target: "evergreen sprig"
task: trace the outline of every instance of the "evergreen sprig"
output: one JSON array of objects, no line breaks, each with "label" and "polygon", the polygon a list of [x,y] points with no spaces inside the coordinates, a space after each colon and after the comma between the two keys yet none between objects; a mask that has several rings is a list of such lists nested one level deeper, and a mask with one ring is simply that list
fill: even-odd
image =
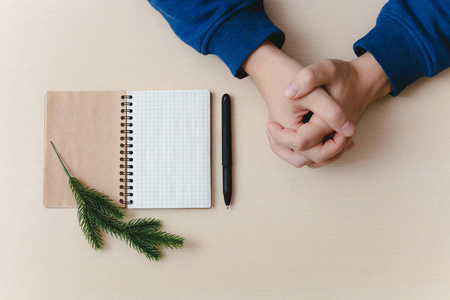
[{"label": "evergreen sprig", "polygon": [[125,214],[124,209],[116,204],[107,196],[94,189],[85,186],[76,178],[70,174],[55,148],[53,142],[50,142],[66,174],[69,178],[69,185],[76,200],[78,209],[77,214],[80,226],[87,240],[94,250],[98,250],[104,247],[101,230],[124,241],[138,252],[144,254],[148,259],[157,261],[161,256],[161,248],[169,248],[173,249],[183,247],[184,238],[160,230],[161,225],[159,220],[151,218],[143,218],[133,219],[127,222],[123,221]]}]

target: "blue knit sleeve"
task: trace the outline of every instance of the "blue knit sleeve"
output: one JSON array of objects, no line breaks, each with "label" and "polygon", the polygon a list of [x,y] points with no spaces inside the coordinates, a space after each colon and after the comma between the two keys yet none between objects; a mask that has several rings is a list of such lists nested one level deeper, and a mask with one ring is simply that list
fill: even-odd
[{"label": "blue knit sleeve", "polygon": [[375,27],[364,37],[356,42],[353,47],[358,57],[367,51],[371,53],[381,66],[389,78],[393,88],[393,96],[397,95],[406,87],[422,76],[432,77],[450,66],[450,0],[390,0],[383,8],[378,17]]},{"label": "blue knit sleeve", "polygon": [[242,70],[241,65],[247,56],[261,44],[267,38],[271,39],[274,44],[281,48],[285,39],[284,35],[269,19],[265,13],[262,0],[257,1],[229,0],[193,0],[189,1],[183,0],[148,0],[150,4],[162,14],[178,37],[199,52],[203,54],[214,54],[220,57],[234,75],[240,79],[248,75]]}]

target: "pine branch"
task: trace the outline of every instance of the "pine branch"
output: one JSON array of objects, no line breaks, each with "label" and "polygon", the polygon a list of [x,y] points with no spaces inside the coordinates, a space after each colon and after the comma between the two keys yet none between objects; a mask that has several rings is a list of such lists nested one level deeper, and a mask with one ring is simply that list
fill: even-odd
[{"label": "pine branch", "polygon": [[143,218],[135,219],[125,222],[123,220],[125,213],[124,209],[117,205],[107,196],[94,189],[89,188],[85,186],[76,178],[71,176],[51,141],[53,148],[61,163],[66,174],[69,178],[69,185],[77,203],[78,210],[77,215],[80,226],[87,240],[94,250],[102,249],[103,245],[101,230],[124,241],[138,252],[143,254],[150,260],[158,261],[162,254],[160,248],[169,248],[171,249],[183,247],[184,239],[176,235],[159,230],[161,225],[159,220],[150,218]]}]

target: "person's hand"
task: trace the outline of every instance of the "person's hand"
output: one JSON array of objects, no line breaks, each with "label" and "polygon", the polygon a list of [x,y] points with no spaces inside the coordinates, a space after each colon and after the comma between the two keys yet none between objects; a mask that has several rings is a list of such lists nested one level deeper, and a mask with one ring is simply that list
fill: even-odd
[{"label": "person's hand", "polygon": [[[290,144],[290,148],[295,150],[286,149],[276,144],[269,138],[272,150],[282,158],[297,167],[317,163],[323,163],[342,152],[351,142],[349,138],[355,131],[354,126],[338,104],[321,88],[315,89],[306,96],[299,100],[290,100],[283,97],[283,89],[302,68],[300,64],[288,56],[269,42],[265,42],[249,56],[243,65],[244,70],[252,77],[265,101],[269,111],[269,119],[281,124],[283,129],[289,129],[297,133],[297,138]],[[331,134],[335,131],[339,132],[322,144],[322,140],[306,145],[303,141],[311,141],[307,136],[326,135]],[[302,118],[311,111],[315,114],[309,123],[303,124]]]},{"label": "person's hand", "polygon": [[[354,124],[356,124],[370,105],[377,99],[388,94],[391,90],[391,85],[385,73],[370,53],[366,53],[358,58],[349,62],[338,60],[325,60],[311,65],[299,71],[295,76],[292,82],[288,84],[284,91],[285,98],[294,99],[302,99],[302,97],[316,91],[316,87],[322,86],[328,93],[344,110]],[[298,142],[298,134],[280,123],[271,122],[267,124],[271,142],[276,144],[279,152],[286,152],[292,148],[293,143]],[[326,134],[310,134],[303,136],[303,147],[295,150],[307,150],[309,145],[313,145],[322,140]],[[341,153],[330,160],[317,163],[310,164],[309,167],[318,167],[334,161],[342,155]],[[353,144],[351,143],[347,146],[351,149]],[[310,120],[314,122],[314,115]]]}]

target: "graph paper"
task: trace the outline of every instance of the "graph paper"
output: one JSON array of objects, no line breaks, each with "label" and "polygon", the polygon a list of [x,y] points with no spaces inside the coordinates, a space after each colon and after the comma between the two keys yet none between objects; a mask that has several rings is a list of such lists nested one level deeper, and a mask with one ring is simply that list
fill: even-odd
[{"label": "graph paper", "polygon": [[174,90],[172,91],[129,91],[132,112],[127,115],[132,116],[130,129],[134,132],[129,135],[134,139],[128,143],[133,144],[131,157],[133,161],[128,163],[134,167],[130,171],[134,174],[128,178],[133,179],[133,189],[128,192],[134,194],[128,198],[134,202],[128,205],[128,208],[209,208],[211,204],[210,151],[210,92],[206,90]]}]

